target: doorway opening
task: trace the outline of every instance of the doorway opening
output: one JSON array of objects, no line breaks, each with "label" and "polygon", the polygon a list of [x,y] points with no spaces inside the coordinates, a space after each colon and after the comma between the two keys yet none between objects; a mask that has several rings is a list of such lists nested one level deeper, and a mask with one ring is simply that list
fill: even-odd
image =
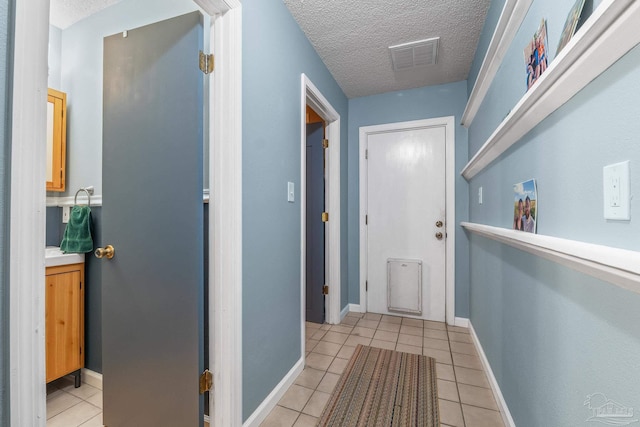
[{"label": "doorway opening", "polygon": [[[315,205],[321,206],[320,215],[308,221],[320,226],[315,234],[317,240],[324,240],[324,247],[317,251],[315,247],[310,249],[310,253],[318,253],[317,258],[324,257],[324,262],[320,261],[309,272],[319,269],[324,278],[316,282],[326,287],[323,294],[315,295],[318,306],[324,305],[324,322],[334,324],[341,323],[340,247],[340,116],[329,102],[308,78],[305,74],[301,74],[301,192],[301,327],[301,349],[302,359],[305,355],[305,328],[307,316],[307,249],[313,242],[307,242],[308,217],[313,216],[313,211],[307,215],[308,206]],[[319,140],[322,148],[316,152],[315,169],[308,172],[314,173],[318,190],[313,192],[314,198],[307,202],[309,184],[307,180],[307,158],[308,126]],[[313,111],[308,120],[316,122],[307,124],[307,110]]]}]

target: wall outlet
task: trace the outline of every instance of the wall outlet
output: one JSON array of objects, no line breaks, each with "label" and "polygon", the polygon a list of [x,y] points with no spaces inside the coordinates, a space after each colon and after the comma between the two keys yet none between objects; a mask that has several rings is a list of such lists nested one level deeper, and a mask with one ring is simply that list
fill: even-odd
[{"label": "wall outlet", "polygon": [[62,209],[62,223],[66,224],[67,223],[69,222],[70,212],[70,206],[63,206]]}]

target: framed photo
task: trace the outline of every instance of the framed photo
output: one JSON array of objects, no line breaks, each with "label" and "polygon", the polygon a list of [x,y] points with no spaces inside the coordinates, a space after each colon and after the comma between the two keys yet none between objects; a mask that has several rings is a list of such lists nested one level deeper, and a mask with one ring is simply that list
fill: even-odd
[{"label": "framed photo", "polygon": [[537,200],[537,192],[535,180],[532,179],[527,181],[515,184],[513,187],[515,196],[513,210],[513,230],[536,233],[537,215],[538,211]]},{"label": "framed photo", "polygon": [[566,45],[574,35],[586,0],[576,0],[568,15],[566,20],[564,26],[558,46],[556,53],[556,57],[560,52]]},{"label": "framed photo", "polygon": [[548,65],[548,40],[547,35],[546,20],[542,19],[540,26],[529,43],[524,47],[524,58],[526,69],[526,75],[527,91],[546,70]]}]

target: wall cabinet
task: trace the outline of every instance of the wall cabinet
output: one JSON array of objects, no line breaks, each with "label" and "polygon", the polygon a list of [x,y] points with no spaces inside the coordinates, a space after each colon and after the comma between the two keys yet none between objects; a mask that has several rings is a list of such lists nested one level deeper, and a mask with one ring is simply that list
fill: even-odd
[{"label": "wall cabinet", "polygon": [[45,318],[46,355],[46,383],[75,372],[75,384],[78,388],[80,384],[80,369],[84,367],[84,263],[46,267]]},{"label": "wall cabinet", "polygon": [[46,177],[47,175],[46,188],[47,191],[56,191],[60,192],[65,191],[66,159],[66,93],[52,89],[48,89],[47,120],[47,164]]}]

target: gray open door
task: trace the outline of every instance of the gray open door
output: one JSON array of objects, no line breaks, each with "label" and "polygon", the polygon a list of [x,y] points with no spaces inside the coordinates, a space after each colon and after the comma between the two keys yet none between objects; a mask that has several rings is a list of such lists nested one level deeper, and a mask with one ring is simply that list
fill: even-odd
[{"label": "gray open door", "polygon": [[306,148],[306,289],[306,321],[317,323],[324,323],[325,317],[325,296],[322,291],[325,283],[325,224],[322,220],[322,214],[325,208],[324,153],[323,143],[324,133],[324,123],[313,123],[307,125]]},{"label": "gray open door", "polygon": [[102,260],[103,288],[103,423],[109,427],[128,426],[202,426],[203,406],[197,383],[203,366],[203,86],[204,76],[198,67],[198,54],[203,44],[202,16],[195,12],[104,38],[103,184],[103,242],[115,247],[115,257]]}]

